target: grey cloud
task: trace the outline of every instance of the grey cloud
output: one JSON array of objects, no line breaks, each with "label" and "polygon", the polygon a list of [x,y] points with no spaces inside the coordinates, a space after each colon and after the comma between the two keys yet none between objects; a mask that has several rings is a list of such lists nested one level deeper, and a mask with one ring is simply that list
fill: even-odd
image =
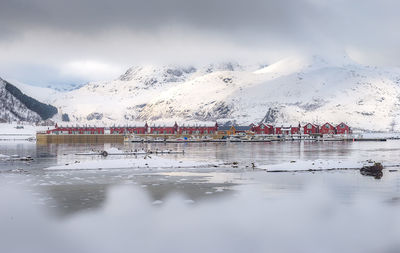
[{"label": "grey cloud", "polygon": [[33,64],[40,60],[40,64],[46,64],[54,68],[68,60],[81,59],[99,59],[122,65],[135,64],[135,60],[149,62],[174,60],[178,58],[214,58],[239,55],[243,58],[276,56],[284,52],[308,52],[337,53],[351,49],[366,63],[400,65],[400,53],[398,49],[400,42],[400,34],[396,32],[400,24],[400,15],[396,14],[400,6],[400,1],[393,0],[261,0],[113,0],[0,0],[0,61],[6,61],[12,57],[16,66],[19,62]]},{"label": "grey cloud", "polygon": [[52,0],[14,0],[2,2],[0,12],[3,25],[24,24],[34,24],[67,27],[73,29],[88,28],[101,29],[106,26],[113,25],[136,26],[154,26],[161,25],[165,22],[186,22],[196,25],[229,26],[233,27],[244,24],[256,25],[260,23],[264,25],[270,23],[275,25],[288,18],[284,16],[287,11],[293,8],[301,12],[306,2],[285,0],[281,1],[264,1],[260,0],[234,1],[222,0],[218,1],[206,0],[202,1],[186,0],[152,0],[142,1],[118,0],[114,1],[104,0],[72,0],[68,1]]},{"label": "grey cloud", "polygon": [[4,29],[12,29],[18,32],[39,27],[78,33],[90,33],[103,32],[116,27],[141,31],[151,32],[169,25],[181,25],[235,35],[240,31],[251,32],[253,36],[262,37],[266,35],[301,35],[302,26],[312,24],[312,19],[319,19],[318,6],[306,0],[249,0],[245,1],[217,0],[149,0],[145,1],[131,0],[72,0],[68,1],[60,0],[7,0],[1,2],[0,15],[0,26]]},{"label": "grey cloud", "polygon": [[380,1],[368,0],[349,1],[341,0],[322,1],[314,0],[250,0],[244,1],[218,0],[115,0],[2,0],[0,11],[0,31],[18,34],[31,29],[47,29],[82,34],[94,34],[119,28],[142,32],[152,33],[167,26],[183,25],[191,28],[219,33],[230,36],[237,41],[251,44],[266,43],[272,40],[294,40],[293,44],[302,44],[313,47],[325,43],[335,44],[357,43],[361,41],[367,44],[379,44],[376,38],[368,35],[377,33],[383,37],[387,36],[393,39],[393,32],[384,30],[393,23],[393,28],[400,24],[400,19],[394,10],[399,9],[400,5],[399,1],[387,0]]}]

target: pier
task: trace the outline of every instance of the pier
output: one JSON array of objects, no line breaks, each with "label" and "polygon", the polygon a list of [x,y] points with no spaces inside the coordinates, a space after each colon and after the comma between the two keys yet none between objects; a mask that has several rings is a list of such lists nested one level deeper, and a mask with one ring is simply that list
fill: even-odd
[{"label": "pier", "polygon": [[68,135],[56,135],[41,133],[37,133],[36,137],[37,141],[38,144],[59,143],[123,143],[124,141],[124,136],[122,135],[114,135],[94,134],[90,134]]}]

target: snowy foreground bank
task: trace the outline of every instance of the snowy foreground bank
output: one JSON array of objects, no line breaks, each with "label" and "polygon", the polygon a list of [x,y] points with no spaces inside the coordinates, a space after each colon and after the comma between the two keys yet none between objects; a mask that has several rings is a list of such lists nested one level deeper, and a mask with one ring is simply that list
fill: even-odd
[{"label": "snowy foreground bank", "polygon": [[193,168],[208,167],[212,167],[219,166],[215,163],[209,163],[193,161],[184,161],[164,158],[156,156],[147,156],[134,159],[103,159],[92,161],[82,162],[76,161],[78,162],[62,165],[49,167],[44,170],[78,170],[101,169],[113,169],[120,168],[118,169],[129,168]]}]

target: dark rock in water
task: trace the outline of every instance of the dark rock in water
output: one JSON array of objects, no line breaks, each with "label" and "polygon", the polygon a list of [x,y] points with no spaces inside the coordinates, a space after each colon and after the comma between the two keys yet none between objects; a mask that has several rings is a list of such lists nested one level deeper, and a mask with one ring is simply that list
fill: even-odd
[{"label": "dark rock in water", "polygon": [[383,170],[384,167],[383,166],[381,163],[375,163],[371,166],[365,166],[360,169],[360,173],[365,176],[372,176],[376,179],[378,179],[382,178],[383,174],[382,170]]}]

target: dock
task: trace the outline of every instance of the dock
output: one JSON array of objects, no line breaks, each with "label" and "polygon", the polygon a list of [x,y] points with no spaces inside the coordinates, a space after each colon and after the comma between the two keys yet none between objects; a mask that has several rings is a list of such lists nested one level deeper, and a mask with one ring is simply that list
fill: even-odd
[{"label": "dock", "polygon": [[[279,138],[272,136],[261,138],[249,138],[245,136],[234,138],[223,138],[223,136],[217,135],[209,136],[209,138],[201,138],[202,136],[198,136],[198,138],[192,138],[180,135],[136,135],[136,138],[129,139],[131,138],[122,134],[53,134],[37,133],[36,138],[38,144],[59,143],[122,143],[126,142],[137,143],[260,143],[292,141],[314,141],[331,142],[336,141],[358,142],[362,141],[379,142],[386,141],[386,138],[363,138],[357,137],[351,138],[342,136],[327,138],[321,137],[311,138],[308,136],[288,136]],[[186,137],[185,140],[181,138]]]},{"label": "dock", "polygon": [[114,135],[94,134],[90,134],[68,135],[64,135],[44,134],[38,133],[36,136],[37,142],[38,144],[59,143],[123,143],[124,141],[124,136],[122,135]]},{"label": "dock", "polygon": [[344,139],[347,141],[371,141],[376,142],[387,141],[387,139],[385,138],[355,138],[351,139]]}]

